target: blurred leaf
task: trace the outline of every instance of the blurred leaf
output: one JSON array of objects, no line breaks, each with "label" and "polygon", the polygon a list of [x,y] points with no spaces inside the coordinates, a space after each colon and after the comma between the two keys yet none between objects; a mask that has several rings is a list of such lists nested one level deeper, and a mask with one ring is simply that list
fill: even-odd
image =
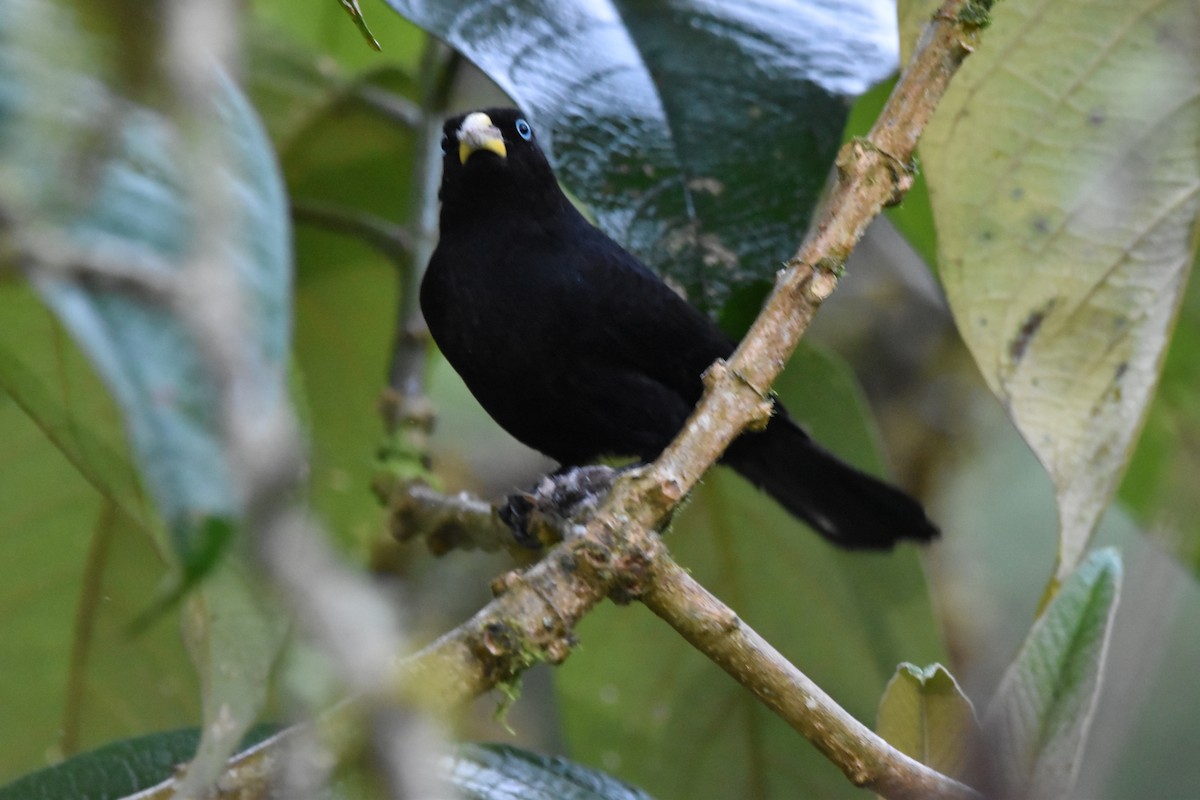
[{"label": "blurred leaf", "polygon": [[245,733],[257,720],[264,706],[271,671],[282,648],[288,629],[287,616],[261,588],[261,576],[240,558],[226,557],[218,564],[214,573],[190,596],[184,619],[184,633],[189,652],[200,676],[205,732],[181,792],[186,797],[189,789],[199,795],[213,775],[219,775]]},{"label": "blurred leaf", "polygon": [[127,632],[134,615],[144,610],[166,574],[160,523],[139,489],[121,430],[119,412],[84,358],[52,316],[23,284],[0,283],[0,416],[0,529],[5,533],[0,564],[0,722],[0,780],[114,738],[194,721],[196,688],[175,626],[158,622],[132,639]]},{"label": "blurred leaf", "polygon": [[[580,651],[555,672],[572,755],[615,773],[663,797],[859,797],[859,792],[825,758],[743,689],[642,608],[602,606],[579,625]],[[879,695],[899,660],[935,661],[942,657],[915,548],[901,546],[894,554],[847,553],[833,548],[731,472],[719,468],[707,477],[671,528],[667,540],[675,558],[858,719],[874,720]],[[860,466],[879,471],[881,463],[867,412],[852,376],[843,363],[802,346],[777,386],[792,412],[827,446]]]},{"label": "blurred leaf", "polygon": [[[177,766],[187,761],[195,750],[201,733],[195,727],[161,732],[109,744],[21,778],[5,786],[0,786],[0,800],[106,800],[124,797],[157,784],[172,776]],[[277,730],[277,726],[264,725],[257,727],[244,737],[240,746],[246,748],[268,737]]]},{"label": "blurred leaf", "polygon": [[339,216],[347,222],[370,217],[394,221],[409,220],[416,172],[413,165],[414,131],[380,109],[379,103],[415,107],[412,80],[386,67],[353,77],[306,44],[270,31],[257,30],[252,39],[249,85],[252,96],[266,116],[300,221],[296,229],[295,356],[311,428],[310,495],[314,506],[344,543],[362,554],[380,537],[381,515],[369,491],[373,468],[372,459],[383,430],[376,406],[386,377],[397,307],[396,289],[400,267],[345,225],[333,224]]},{"label": "blurred leaf", "polygon": [[[16,221],[32,219],[43,236],[60,236],[81,254],[117,254],[149,279],[178,272],[194,243],[192,194],[179,171],[173,121],[149,109],[124,107],[92,84],[104,71],[53,59],[58,52],[100,48],[76,26],[66,4],[42,4],[23,13],[1,41],[3,76],[11,91],[0,97],[0,152],[7,180],[0,184],[0,201]],[[39,273],[35,286],[91,357],[121,405],[143,476],[174,533],[177,547],[185,561],[193,545],[190,538],[205,517],[237,517],[238,502],[222,449],[216,397],[198,350],[172,312],[150,299]],[[245,344],[249,359],[262,364],[260,385],[243,387],[244,393],[262,403],[283,401],[281,374],[290,332],[290,235],[284,196],[272,152],[251,111],[232,84],[225,83],[223,95],[212,102],[234,160],[226,184],[237,235],[226,255],[246,291],[256,339]],[[90,159],[94,185],[88,186],[80,165]],[[19,11],[25,0],[4,0],[8,12]]]},{"label": "blurred leaf", "polygon": [[[1200,19],[1191,0],[1146,0],[1101,6],[1081,0],[1014,0],[998,5],[981,47],[955,78],[921,144],[938,229],[939,269],[960,330],[993,392],[999,397],[1056,484],[1061,528],[1058,580],[1072,572],[1117,484],[1148,406],[1194,250],[1192,234],[1200,204],[1200,100],[1194,89],[1200,79]],[[901,9],[902,18],[918,17],[911,4]]]},{"label": "blurred leaf", "polygon": [[733,3],[704,0],[573,2],[530,0],[500,4],[414,0],[388,0],[391,6],[464,53],[529,113],[566,186],[591,209],[602,228],[685,290],[692,303],[716,315],[736,288],[771,278],[800,240],[839,143],[850,98],[893,71],[896,61],[892,4],[873,0],[794,0],[768,3]]},{"label": "blurred leaf", "polygon": [[510,746],[490,745],[463,745],[448,762],[445,770],[450,782],[464,800],[650,800],[649,795],[603,773],[559,757],[548,757]]},{"label": "blurred leaf", "polygon": [[877,732],[901,752],[949,776],[961,779],[964,775],[972,743],[978,742],[978,727],[973,706],[949,671],[939,663],[924,669],[903,662],[887,686],[879,705]]},{"label": "blurred leaf", "polygon": [[1081,759],[1097,697],[1123,570],[1119,554],[1111,548],[1095,552],[1071,575],[1032,630],[989,704],[984,720],[985,741],[1004,782],[1005,796],[1035,799],[1068,797]]},{"label": "blurred leaf", "polygon": [[[103,56],[112,46],[79,21],[71,4],[3,0],[0,12],[7,24],[0,26],[0,77],[7,88],[0,96],[0,203],[16,233],[31,232],[72,252],[79,264],[118,262],[151,283],[179,275],[206,233],[195,230],[198,199],[183,170],[180,147],[191,140],[167,114],[119,97]],[[119,404],[144,481],[171,529],[176,555],[194,579],[198,562],[217,563],[202,533],[219,533],[225,526],[207,524],[214,519],[237,519],[243,502],[226,453],[218,392],[198,344],[166,299],[96,281],[58,277],[34,261],[34,286],[91,358]],[[218,172],[232,232],[218,258],[239,283],[239,296],[220,298],[245,313],[248,337],[240,354],[251,367],[239,376],[238,401],[264,414],[287,399],[283,377],[290,332],[291,240],[286,201],[274,155],[254,114],[235,86],[218,75],[219,92],[209,100],[212,123],[230,157]],[[260,708],[267,688],[264,678],[281,640],[281,630],[267,636],[265,619],[254,619],[255,647],[247,647],[245,621],[255,601],[221,583],[219,603],[204,607],[201,626],[210,636],[197,663],[205,689],[204,765],[219,767]]]}]

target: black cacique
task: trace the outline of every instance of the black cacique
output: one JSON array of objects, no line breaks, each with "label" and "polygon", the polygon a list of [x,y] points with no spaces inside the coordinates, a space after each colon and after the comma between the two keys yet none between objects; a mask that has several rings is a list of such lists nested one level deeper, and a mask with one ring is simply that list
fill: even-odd
[{"label": "black cacique", "polygon": [[[498,108],[452,117],[444,125],[439,241],[421,285],[420,305],[435,342],[484,409],[513,437],[567,466],[582,465],[606,455],[654,460],[682,427],[702,393],[702,374],[716,359],[729,357],[735,345],[712,321],[681,298],[640,261],[587,221],[563,194],[527,120],[516,109]],[[813,441],[778,403],[766,429],[742,434],[721,460],[833,543],[846,548],[887,549],[901,539],[930,540],[939,532],[908,494],[846,464]]]}]

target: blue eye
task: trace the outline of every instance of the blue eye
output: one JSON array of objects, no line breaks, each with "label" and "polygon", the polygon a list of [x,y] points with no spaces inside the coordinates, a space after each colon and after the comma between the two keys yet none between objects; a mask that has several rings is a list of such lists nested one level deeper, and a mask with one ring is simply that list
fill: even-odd
[{"label": "blue eye", "polygon": [[524,118],[516,120],[515,125],[515,129],[520,137],[525,140],[530,140],[532,137],[532,129]]}]

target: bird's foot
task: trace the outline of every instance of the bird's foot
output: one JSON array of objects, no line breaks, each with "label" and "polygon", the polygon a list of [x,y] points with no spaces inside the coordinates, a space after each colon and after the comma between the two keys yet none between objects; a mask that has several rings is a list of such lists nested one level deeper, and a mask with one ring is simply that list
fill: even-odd
[{"label": "bird's foot", "polygon": [[524,546],[534,549],[553,544],[579,532],[595,510],[604,499],[622,470],[602,465],[564,468],[542,478],[531,491],[511,494],[498,512],[500,519],[512,529],[518,542]]}]

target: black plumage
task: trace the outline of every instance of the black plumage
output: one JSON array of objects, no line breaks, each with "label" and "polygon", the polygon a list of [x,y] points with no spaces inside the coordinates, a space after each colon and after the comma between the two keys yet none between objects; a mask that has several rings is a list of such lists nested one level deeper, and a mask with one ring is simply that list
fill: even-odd
[{"label": "black plumage", "polygon": [[[421,307],[434,340],[485,410],[515,438],[566,465],[584,464],[606,454],[654,460],[678,432],[702,394],[701,374],[717,359],[730,356],[735,346],[707,317],[688,304],[636,258],[588,222],[565,197],[527,122],[516,109],[492,109],[449,119],[444,126],[440,238],[421,286]],[[840,461],[811,440],[779,406],[765,431],[742,434],[722,460],[834,543],[847,548],[888,548],[901,539],[928,540],[938,533],[918,503],[904,493]]]}]

